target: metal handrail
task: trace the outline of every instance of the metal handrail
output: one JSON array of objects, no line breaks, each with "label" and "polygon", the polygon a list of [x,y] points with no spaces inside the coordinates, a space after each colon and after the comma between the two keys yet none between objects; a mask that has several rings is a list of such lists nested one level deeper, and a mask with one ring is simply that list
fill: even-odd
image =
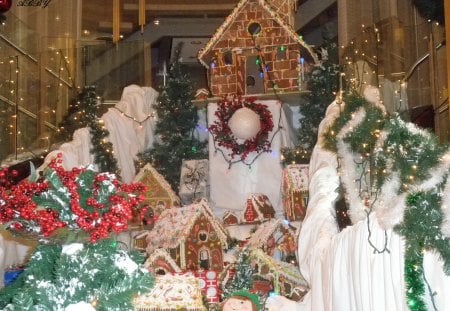
[{"label": "metal handrail", "polygon": [[[430,53],[426,53],[421,57],[412,65],[403,79],[402,82],[407,82],[414,72],[418,66],[430,56]],[[436,51],[446,45],[446,41],[444,40],[437,44],[435,48]]]}]

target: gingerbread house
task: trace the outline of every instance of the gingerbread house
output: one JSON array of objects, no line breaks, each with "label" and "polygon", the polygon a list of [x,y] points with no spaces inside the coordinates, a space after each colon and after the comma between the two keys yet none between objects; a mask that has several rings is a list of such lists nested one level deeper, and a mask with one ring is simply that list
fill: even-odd
[{"label": "gingerbread house", "polygon": [[275,211],[271,203],[266,195],[258,193],[250,194],[246,201],[244,209],[241,216],[241,223],[256,223],[271,219],[275,217]]},{"label": "gingerbread house", "polygon": [[203,49],[199,51],[198,59],[209,71],[211,94],[215,96],[224,96],[228,94],[261,94],[273,92],[274,88],[280,91],[298,91],[301,86],[303,78],[309,64],[318,64],[318,58],[314,52],[293,29],[295,0],[241,0]]},{"label": "gingerbread house", "polygon": [[134,181],[142,183],[147,187],[147,191],[145,194],[145,202],[153,211],[153,216],[157,216],[165,209],[180,205],[180,200],[164,177],[160,174],[149,163],[143,167],[135,177]]},{"label": "gingerbread house", "polygon": [[275,292],[292,300],[297,301],[301,301],[303,297],[308,291],[309,287],[306,281],[300,272],[296,265],[291,264],[279,261],[269,256],[260,249],[253,249],[250,253],[250,259],[256,270],[258,276],[271,282]]},{"label": "gingerbread house", "polygon": [[157,249],[147,258],[143,266],[148,269],[152,274],[157,275],[163,275],[170,274],[181,273],[181,269],[179,267],[167,251],[163,249]]},{"label": "gingerbread house", "polygon": [[152,231],[149,232],[146,238],[147,242],[146,252],[150,255],[157,250],[161,248],[166,250],[171,256],[182,270],[200,270],[198,269],[221,271],[223,268],[223,249],[227,247],[228,240],[228,236],[225,230],[214,216],[208,206],[207,202],[204,199],[199,202],[185,207],[173,209],[167,209],[162,212]]},{"label": "gingerbread house", "polygon": [[231,211],[226,211],[223,216],[222,219],[222,221],[225,226],[236,225],[239,223],[239,219],[237,215]]},{"label": "gingerbread house", "polygon": [[303,220],[306,214],[306,210],[308,201],[309,177],[309,164],[291,164],[284,169],[282,175],[282,194],[284,214],[287,220],[292,221],[299,221]]},{"label": "gingerbread house", "polygon": [[178,310],[195,311],[206,311],[206,308],[203,303],[203,299],[198,280],[195,276],[191,275],[165,275],[155,277],[155,286],[147,293],[135,297],[133,303],[135,311],[174,311]]},{"label": "gingerbread house", "polygon": [[296,245],[295,230],[289,227],[284,220],[278,219],[272,219],[272,220],[262,223],[252,235],[246,245],[246,248],[251,250],[256,249],[260,249],[270,256],[276,258],[281,261],[290,261],[295,260]]}]

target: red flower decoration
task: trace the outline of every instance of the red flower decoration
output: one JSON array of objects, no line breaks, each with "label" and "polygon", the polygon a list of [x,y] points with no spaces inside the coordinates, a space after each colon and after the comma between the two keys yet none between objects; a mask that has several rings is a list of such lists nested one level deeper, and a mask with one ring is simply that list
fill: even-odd
[{"label": "red flower decoration", "polygon": [[[271,152],[271,144],[268,137],[274,126],[271,112],[268,109],[266,105],[255,103],[256,98],[243,98],[239,96],[235,96],[230,99],[225,98],[220,102],[218,104],[218,108],[215,113],[217,119],[208,129],[213,136],[214,141],[220,146],[230,150],[229,156],[233,159],[238,155],[243,162],[251,152]],[[259,115],[260,119],[260,130],[255,136],[240,143],[233,134],[228,124],[230,119],[237,110],[244,107],[249,108]]]},{"label": "red flower decoration", "polygon": [[64,228],[72,232],[83,232],[88,234],[92,243],[104,238],[108,237],[110,233],[118,233],[128,229],[128,222],[132,217],[132,210],[137,208],[145,198],[141,195],[145,190],[145,186],[139,183],[129,184],[121,184],[116,178],[114,174],[106,173],[98,173],[89,168],[75,168],[70,171],[66,171],[57,164],[62,161],[59,158],[51,162],[45,174],[45,179],[38,182],[30,182],[25,180],[18,184],[7,187],[0,187],[0,222],[7,228],[15,232],[32,235],[45,239],[59,233],[58,229]]}]

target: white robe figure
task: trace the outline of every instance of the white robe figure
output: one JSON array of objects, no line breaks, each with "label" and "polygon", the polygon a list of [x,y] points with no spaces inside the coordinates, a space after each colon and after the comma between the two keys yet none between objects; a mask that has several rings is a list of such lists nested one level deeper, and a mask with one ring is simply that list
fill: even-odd
[{"label": "white robe figure", "polygon": [[[363,219],[339,232],[334,209],[334,203],[338,198],[337,190],[339,183],[336,155],[321,147],[322,134],[340,113],[339,105],[334,101],[328,108],[326,115],[319,128],[319,143],[315,146],[310,163],[310,183],[309,190],[310,198],[306,215],[298,238],[298,258],[300,270],[310,287],[309,291],[301,302],[294,302],[282,296],[268,297],[265,307],[270,311],[367,311],[383,310],[407,311],[404,278],[404,243],[402,238],[391,229],[385,231],[380,227],[376,212],[371,214],[369,220],[371,236],[370,240],[379,250],[383,249],[386,235],[388,252],[377,254],[368,242],[369,236],[367,219]],[[436,253],[424,252],[424,270],[428,283],[435,293],[434,300],[437,310],[450,310],[450,279],[443,271],[443,264]],[[429,310],[434,310],[427,290],[424,298]]]},{"label": "white robe figure", "polygon": [[[117,160],[122,182],[129,183],[134,179],[135,173],[134,162],[138,153],[143,151],[152,146],[155,140],[154,135],[154,131],[156,120],[154,110],[153,110],[159,93],[150,87],[142,87],[135,85],[131,85],[124,88],[121,99],[115,106],[115,108],[111,108],[100,118],[105,122],[105,126],[109,133],[108,141],[112,143],[115,157]],[[40,170],[44,169],[52,159],[56,157],[58,153],[62,153],[62,166],[67,170],[77,167],[87,166],[94,163],[94,155],[91,153],[92,147],[89,128],[82,128],[75,131],[73,137],[72,141],[62,144],[59,149],[49,153],[39,169]]]}]

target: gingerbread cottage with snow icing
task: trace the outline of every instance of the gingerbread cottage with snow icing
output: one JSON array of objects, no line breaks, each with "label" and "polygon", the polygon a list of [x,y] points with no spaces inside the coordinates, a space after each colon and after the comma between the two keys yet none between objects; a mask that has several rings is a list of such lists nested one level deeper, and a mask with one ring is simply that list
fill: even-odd
[{"label": "gingerbread cottage with snow icing", "polygon": [[314,64],[318,62],[317,56],[313,51],[293,29],[295,0],[241,0],[203,49],[199,51],[198,59],[209,71],[211,92],[213,96],[219,97],[229,94],[260,94],[271,93],[275,89],[282,92],[297,91],[301,88],[302,80],[309,64]]},{"label": "gingerbread cottage with snow icing", "polygon": [[146,252],[151,256],[156,251],[163,249],[168,252],[178,266],[184,271],[188,270],[195,271],[200,269],[222,271],[223,267],[223,250],[228,246],[228,233],[215,217],[209,207],[205,199],[203,199],[197,203],[179,208],[166,209],[161,214],[153,229],[148,234],[146,238],[147,242]]}]

